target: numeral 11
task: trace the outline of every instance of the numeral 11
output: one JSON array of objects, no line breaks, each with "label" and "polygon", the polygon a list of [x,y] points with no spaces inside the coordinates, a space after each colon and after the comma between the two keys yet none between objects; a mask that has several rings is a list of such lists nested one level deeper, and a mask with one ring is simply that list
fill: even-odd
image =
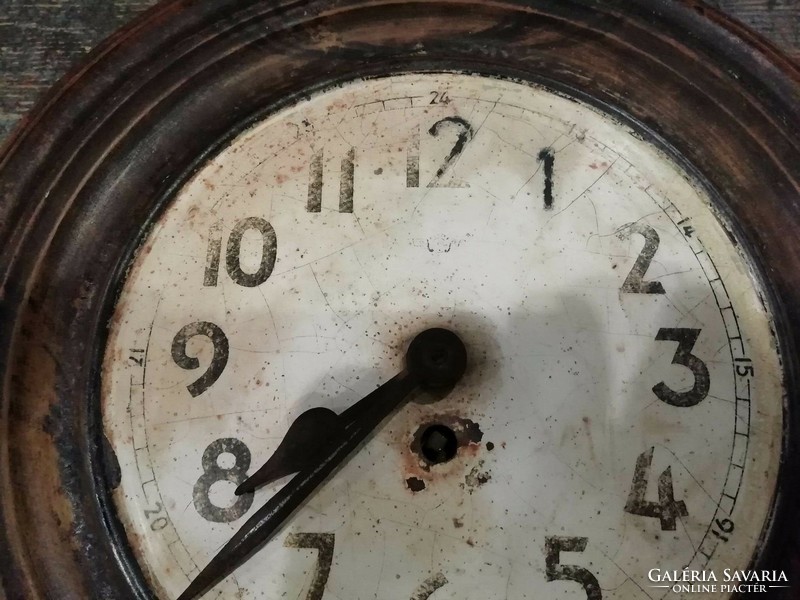
[{"label": "numeral 11", "polygon": [[[308,195],[306,208],[307,212],[317,213],[321,212],[322,204],[324,150],[318,150],[312,155],[309,167]],[[338,213],[353,213],[354,179],[355,148],[351,147],[341,162],[341,168]]]}]

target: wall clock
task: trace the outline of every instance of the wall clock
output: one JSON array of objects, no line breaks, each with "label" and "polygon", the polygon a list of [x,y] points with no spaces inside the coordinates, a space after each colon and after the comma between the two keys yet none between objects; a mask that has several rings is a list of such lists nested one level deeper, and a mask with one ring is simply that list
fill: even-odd
[{"label": "wall clock", "polygon": [[[534,598],[796,597],[798,352],[800,317],[798,70],[768,46],[696,2],[539,0],[526,2],[210,2],[161,4],[108,41],[61,83],[9,142],[0,158],[3,301],[0,537],[4,594],[9,598],[377,598],[381,599]],[[674,582],[682,571],[698,573],[701,580]]]}]

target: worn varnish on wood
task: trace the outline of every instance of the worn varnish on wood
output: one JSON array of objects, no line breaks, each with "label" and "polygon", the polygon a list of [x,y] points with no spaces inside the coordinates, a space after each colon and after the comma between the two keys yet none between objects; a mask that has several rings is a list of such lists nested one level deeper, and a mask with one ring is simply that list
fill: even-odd
[{"label": "worn varnish on wood", "polygon": [[[103,38],[153,4],[153,0],[54,0],[44,3],[27,0],[0,0],[0,142],[24,113],[30,109],[42,93]],[[795,60],[800,60],[800,0],[710,0],[709,4],[738,19],[769,39]]]},{"label": "worn varnish on wood", "polygon": [[[131,550],[115,544],[124,537],[109,510],[108,484],[98,476],[112,462],[98,442],[97,362],[92,360],[108,332],[117,285],[138,243],[214,144],[226,144],[257,112],[268,113],[315,82],[324,85],[351,77],[459,64],[468,69],[559,80],[646,124],[657,124],[657,134],[670,142],[678,155],[704,175],[747,237],[742,244],[762,270],[786,316],[777,322],[785,332],[789,398],[800,399],[800,356],[793,343],[800,338],[800,250],[795,242],[800,225],[800,146],[794,133],[800,129],[799,70],[783,60],[779,69],[704,20],[701,10],[684,10],[692,0],[570,0],[575,6],[593,9],[564,14],[565,0],[538,0],[535,14],[514,1],[426,0],[426,18],[418,20],[418,5],[372,0],[174,0],[106,47],[108,62],[88,68],[60,87],[58,102],[37,111],[0,168],[0,187],[6,199],[0,221],[0,275],[4,284],[4,326],[0,326],[0,364],[7,365],[1,411],[16,418],[0,438],[0,504],[3,508],[0,543],[15,553],[0,561],[10,598],[129,598],[132,584],[146,597],[146,584]],[[763,564],[799,566],[795,501],[800,495],[800,415],[788,410],[792,423],[776,520]],[[301,211],[307,190],[301,181],[297,206]],[[336,189],[322,201],[336,208]],[[400,160],[397,183],[405,179]]]},{"label": "worn varnish on wood", "polygon": [[40,95],[105,37],[155,3],[151,0],[53,0],[46,2],[36,2],[32,0],[0,0],[0,140],[2,140],[23,114],[30,110]]}]

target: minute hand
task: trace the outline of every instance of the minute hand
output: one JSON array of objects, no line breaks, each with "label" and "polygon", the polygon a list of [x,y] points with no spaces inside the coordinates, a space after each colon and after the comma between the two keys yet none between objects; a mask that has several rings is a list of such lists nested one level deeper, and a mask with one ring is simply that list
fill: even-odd
[{"label": "minute hand", "polygon": [[447,330],[433,329],[419,334],[411,343],[406,357],[407,369],[385,383],[358,402],[367,406],[353,424],[331,440],[318,455],[315,463],[304,469],[249,519],[180,595],[178,600],[192,600],[209,589],[243,563],[256,549],[269,540],[285,521],[305,500],[352,452],[362,441],[418,387],[443,390],[453,386],[462,376],[466,365],[466,351],[459,338]]}]

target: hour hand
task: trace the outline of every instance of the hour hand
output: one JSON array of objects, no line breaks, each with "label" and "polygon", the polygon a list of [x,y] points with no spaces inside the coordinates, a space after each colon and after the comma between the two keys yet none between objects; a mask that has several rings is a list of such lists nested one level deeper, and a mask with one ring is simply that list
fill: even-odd
[{"label": "hour hand", "polygon": [[339,434],[345,426],[343,417],[324,407],[317,407],[305,411],[293,421],[280,444],[264,465],[237,487],[235,491],[236,495],[252,492],[259,486],[268,484],[288,475],[293,474],[305,468],[332,437]]},{"label": "hour hand", "polygon": [[[281,478],[298,472],[315,463],[319,454],[330,440],[334,439],[342,432],[361,420],[369,409],[373,395],[372,394],[355,403],[338,415],[329,409],[322,407],[313,408],[304,412],[293,421],[280,445],[266,463],[237,487],[235,491],[236,495],[254,492],[256,488],[273,482]],[[416,365],[418,370],[423,370],[422,366]]]},{"label": "hour hand", "polygon": [[418,389],[444,394],[459,381],[465,372],[467,360],[466,348],[457,335],[445,329],[429,329],[417,335],[411,343],[406,354],[406,369],[374,390],[343,413],[348,415],[349,426],[341,428],[339,434],[329,438],[322,448],[299,474],[270,498],[265,505],[255,512],[191,582],[177,600],[193,600],[236,569],[258,549],[270,540],[285,522],[306,500],[371,434],[378,426],[394,412]]}]

